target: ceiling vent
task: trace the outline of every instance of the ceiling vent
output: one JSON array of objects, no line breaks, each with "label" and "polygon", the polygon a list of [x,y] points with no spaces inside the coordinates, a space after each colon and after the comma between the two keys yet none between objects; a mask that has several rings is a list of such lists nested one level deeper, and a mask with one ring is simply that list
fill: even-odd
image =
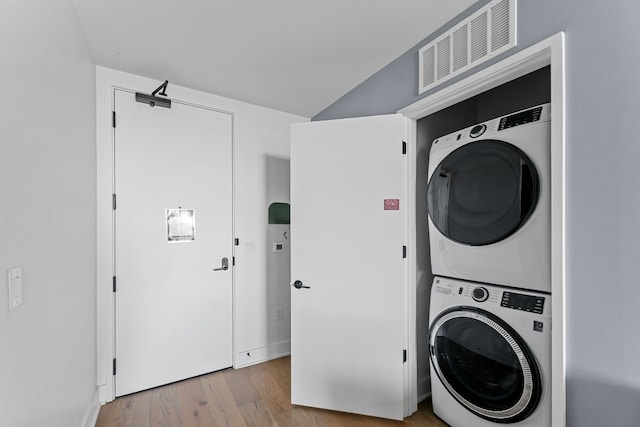
[{"label": "ceiling vent", "polygon": [[424,92],[457,75],[511,48],[516,46],[516,0],[494,0],[419,50],[419,94]]}]

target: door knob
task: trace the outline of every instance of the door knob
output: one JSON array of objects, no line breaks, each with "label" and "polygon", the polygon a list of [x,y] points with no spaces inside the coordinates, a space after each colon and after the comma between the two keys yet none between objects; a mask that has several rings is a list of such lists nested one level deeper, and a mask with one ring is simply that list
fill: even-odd
[{"label": "door knob", "polygon": [[305,288],[307,289],[311,288],[309,286],[305,286],[302,281],[298,280],[296,280],[293,284],[293,286],[297,289]]},{"label": "door knob", "polygon": [[228,270],[229,266],[228,263],[228,259],[227,257],[223,257],[221,263],[222,264],[220,268],[214,268],[213,271],[224,271]]}]

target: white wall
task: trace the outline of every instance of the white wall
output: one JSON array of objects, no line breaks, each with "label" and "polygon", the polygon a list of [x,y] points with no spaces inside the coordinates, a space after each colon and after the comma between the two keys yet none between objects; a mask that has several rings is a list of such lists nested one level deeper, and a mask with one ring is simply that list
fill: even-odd
[{"label": "white wall", "polygon": [[[0,51],[3,57],[0,72],[0,196],[0,376],[0,425],[13,427],[26,426],[80,426],[87,409],[96,409],[95,356],[95,126],[94,67],[70,4],[66,1],[34,0],[3,0],[0,6]],[[7,268],[23,266],[24,304],[8,312]]]},{"label": "white wall", "polygon": [[[305,121],[309,119],[170,84],[167,91],[169,97],[234,113],[234,192],[235,202],[234,221],[235,235],[241,243],[234,249],[236,258],[234,292],[234,361],[237,368],[286,354],[290,351],[290,330],[288,320],[289,292],[268,293],[267,242],[268,205],[275,201],[289,203],[288,166],[291,123]],[[107,232],[110,226],[111,210],[111,103],[110,95],[113,85],[149,93],[159,85],[159,81],[97,66],[98,207],[98,356],[99,360],[98,383],[102,386],[100,400],[111,400],[109,389],[111,385],[110,363],[112,351],[111,331],[113,327],[112,310],[110,236]],[[280,306],[285,309],[283,321],[275,320],[275,312]]]},{"label": "white wall", "polygon": [[[240,244],[236,249],[236,333],[237,366],[257,363],[290,352],[290,323],[286,321],[290,305],[289,292],[277,292],[272,288],[269,294],[267,251],[271,243],[267,237],[268,207],[272,202],[289,202],[289,180],[290,124],[308,119],[258,107],[237,109],[237,132],[235,165],[236,189],[236,235],[240,240]],[[285,310],[283,321],[275,321],[275,313],[279,306]],[[253,253],[248,244],[254,243],[257,253]]]}]

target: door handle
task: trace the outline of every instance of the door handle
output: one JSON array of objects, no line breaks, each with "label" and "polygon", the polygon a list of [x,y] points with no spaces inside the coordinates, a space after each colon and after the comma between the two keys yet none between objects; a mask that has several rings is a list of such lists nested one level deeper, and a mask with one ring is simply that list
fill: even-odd
[{"label": "door handle", "polygon": [[298,280],[296,280],[293,284],[293,285],[296,289],[307,288],[305,289],[310,289],[310,287],[309,286],[305,286],[302,281]]},{"label": "door handle", "polygon": [[221,261],[222,264],[220,268],[214,268],[213,271],[224,271],[228,270],[229,266],[228,263],[228,259],[227,257],[223,257]]}]

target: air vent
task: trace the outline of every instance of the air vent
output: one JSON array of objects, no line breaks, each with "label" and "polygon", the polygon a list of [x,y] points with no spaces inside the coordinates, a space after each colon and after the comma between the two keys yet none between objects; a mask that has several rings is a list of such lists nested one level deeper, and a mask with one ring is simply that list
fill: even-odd
[{"label": "air vent", "polygon": [[423,70],[421,74],[423,80],[425,84],[433,84],[435,81],[435,44],[429,48],[425,50],[421,53],[422,58]]},{"label": "air vent", "polygon": [[437,80],[441,79],[451,73],[451,51],[450,47],[451,37],[447,36],[446,38],[438,42],[436,46],[437,56]]},{"label": "air vent", "polygon": [[452,52],[453,72],[457,71],[462,68],[468,65],[469,61],[468,55],[468,25],[464,25],[453,33],[453,50]]},{"label": "air vent", "polygon": [[487,32],[488,23],[487,16],[488,12],[485,12],[471,20],[471,35],[470,39],[471,51],[471,62],[473,63],[487,56],[488,54],[488,30]]},{"label": "air vent", "polygon": [[419,94],[424,92],[457,75],[511,48],[516,46],[516,0],[494,0],[419,50]]}]

